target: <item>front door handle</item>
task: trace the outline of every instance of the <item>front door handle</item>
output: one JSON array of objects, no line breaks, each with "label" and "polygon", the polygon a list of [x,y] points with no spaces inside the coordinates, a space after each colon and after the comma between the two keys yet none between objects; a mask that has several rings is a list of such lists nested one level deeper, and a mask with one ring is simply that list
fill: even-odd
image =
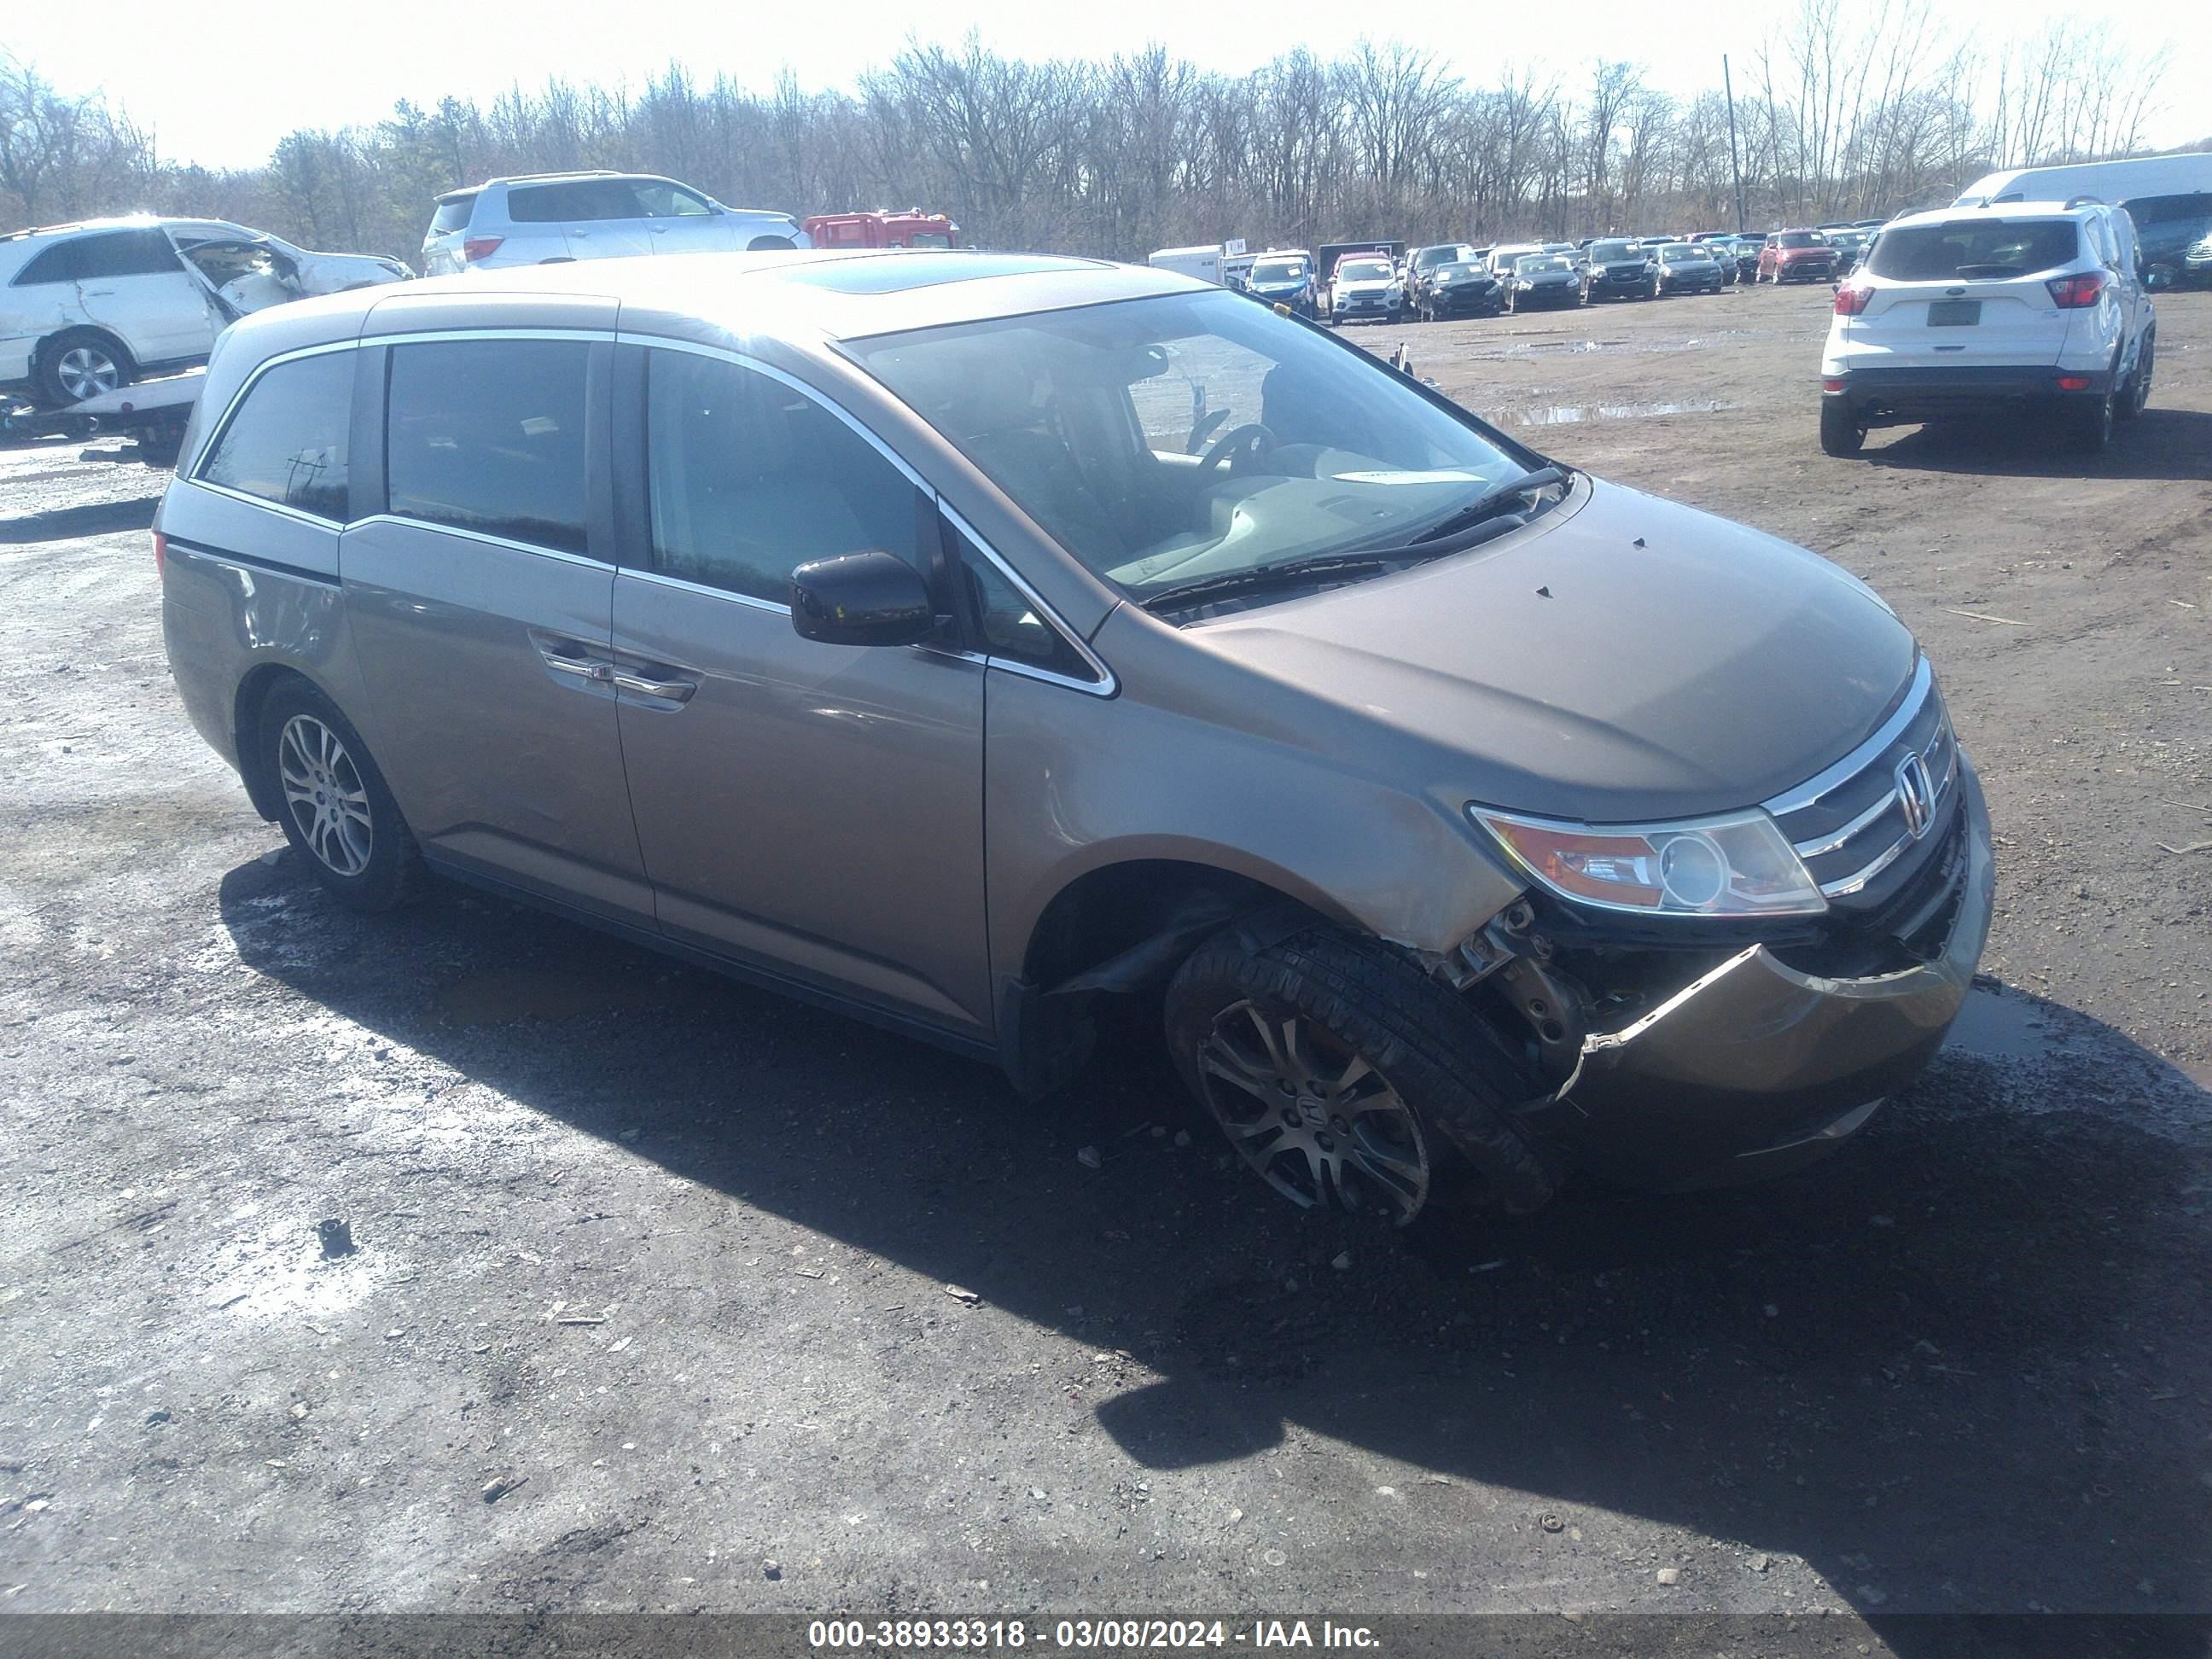
[{"label": "front door handle", "polygon": [[554,672],[595,683],[607,683],[613,676],[612,665],[602,660],[567,657],[548,653],[544,657],[545,665]]},{"label": "front door handle", "polygon": [[688,701],[699,688],[696,681],[686,679],[658,679],[618,669],[611,672],[611,682],[617,689],[640,696],[681,703]]}]

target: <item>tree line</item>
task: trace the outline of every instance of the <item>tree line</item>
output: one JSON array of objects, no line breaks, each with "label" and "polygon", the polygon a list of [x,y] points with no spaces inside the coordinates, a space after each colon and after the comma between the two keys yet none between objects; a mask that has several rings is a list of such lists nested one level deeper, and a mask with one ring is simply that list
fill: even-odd
[{"label": "tree line", "polygon": [[478,103],[449,96],[430,108],[404,100],[374,125],[289,133],[261,167],[216,170],[163,157],[157,139],[99,93],[64,93],[29,64],[0,58],[0,227],[137,210],[237,220],[317,247],[415,257],[436,193],[495,175],[596,167],[668,173],[733,204],[806,212],[910,204],[950,213],[978,245],[1139,258],[1153,248],[1243,237],[1254,248],[1388,234],[1414,241],[1735,228],[1739,171],[1747,228],[1874,215],[1948,202],[1961,184],[1992,167],[2141,154],[2160,104],[2166,57],[2123,46],[2106,26],[2049,26],[2003,43],[1954,38],[1924,0],[1801,0],[1731,69],[1735,125],[1723,85],[1684,98],[1654,87],[1637,64],[1600,58],[1573,72],[1522,64],[1480,84],[1418,46],[1361,40],[1334,58],[1294,48],[1248,75],[1224,76],[1153,46],[1106,59],[1028,61],[965,40],[908,43],[849,88],[807,91],[787,72],[764,92],[677,63],[636,89],[558,79]]}]

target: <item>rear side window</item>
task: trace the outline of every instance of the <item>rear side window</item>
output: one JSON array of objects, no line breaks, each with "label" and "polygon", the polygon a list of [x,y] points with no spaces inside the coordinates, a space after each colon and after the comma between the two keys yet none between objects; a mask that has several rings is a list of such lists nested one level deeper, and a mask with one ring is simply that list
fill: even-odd
[{"label": "rear side window", "polygon": [[279,363],[258,377],[196,474],[204,482],[340,522],[348,520],[349,433],[356,353],[343,349]]},{"label": "rear side window", "polygon": [[896,467],[828,409],[773,378],[725,361],[676,351],[653,350],[648,368],[648,491],[654,568],[665,574],[778,604],[787,604],[790,574],[801,562],[861,550],[884,550],[923,568],[919,491]]},{"label": "rear side window", "polygon": [[479,339],[404,344],[392,347],[387,416],[388,509],[395,514],[569,552],[586,552],[586,414],[588,343],[543,339]]},{"label": "rear side window", "polygon": [[2080,238],[2071,219],[1987,219],[1887,228],[1878,237],[1866,267],[1875,276],[1901,281],[1936,281],[1999,278],[2031,274],[2069,264],[2077,258]]},{"label": "rear side window", "polygon": [[507,199],[509,219],[518,223],[620,221],[647,216],[631,181],[620,179],[586,179],[524,188],[509,188]]},{"label": "rear side window", "polygon": [[33,258],[15,277],[13,285],[22,286],[89,279],[173,272],[181,269],[175,252],[161,231],[150,229],[87,234],[52,245]]},{"label": "rear side window", "polygon": [[431,234],[447,234],[465,228],[470,222],[476,197],[473,193],[463,197],[441,201],[437,205],[430,227]]}]

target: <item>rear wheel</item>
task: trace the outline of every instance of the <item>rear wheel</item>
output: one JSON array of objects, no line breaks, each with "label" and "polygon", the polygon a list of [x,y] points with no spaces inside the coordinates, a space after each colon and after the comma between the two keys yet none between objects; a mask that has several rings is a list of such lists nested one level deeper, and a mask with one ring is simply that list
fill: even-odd
[{"label": "rear wheel", "polygon": [[332,702],[305,680],[289,680],[272,692],[264,703],[258,726],[264,761],[278,796],[278,818],[288,841],[306,861],[311,874],[339,902],[364,914],[386,911],[406,900],[419,884],[420,859],[410,832],[363,740]]},{"label": "rear wheel", "polygon": [[2132,420],[2140,416],[2148,405],[2152,385],[2154,364],[2155,337],[2154,332],[2146,336],[2139,349],[2137,365],[2130,380],[2127,395],[2114,411],[2120,419]]},{"label": "rear wheel", "polygon": [[1281,940],[1255,946],[1232,927],[1200,947],[1177,972],[1165,995],[1165,1030],[1173,1062],[1243,1162],[1279,1194],[1303,1208],[1342,1210],[1398,1226],[1484,1203],[1528,1211],[1550,1197],[1555,1176],[1512,1121],[1513,1103],[1528,1091],[1501,1042],[1462,1000],[1389,947],[1316,925]]},{"label": "rear wheel", "polygon": [[2111,443],[2118,401],[2114,391],[2110,389],[2094,400],[2085,399],[2063,410],[2063,429],[2066,448],[2075,453],[2086,456],[2100,455]]},{"label": "rear wheel", "polygon": [[137,378],[135,367],[126,352],[107,337],[89,329],[66,331],[45,342],[37,356],[36,378],[46,404],[60,409],[129,384]]},{"label": "rear wheel", "polygon": [[1867,432],[1843,398],[1825,398],[1820,409],[1820,446],[1825,453],[1833,457],[1849,457],[1861,453]]}]

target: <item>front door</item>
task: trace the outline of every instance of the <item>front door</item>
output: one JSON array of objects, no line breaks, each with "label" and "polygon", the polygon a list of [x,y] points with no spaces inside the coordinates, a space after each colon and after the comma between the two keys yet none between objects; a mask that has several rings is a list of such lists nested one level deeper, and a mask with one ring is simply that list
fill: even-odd
[{"label": "front door", "polygon": [[791,628],[787,598],[792,568],[811,559],[880,548],[931,568],[934,505],[912,479],[830,409],[785,378],[716,356],[624,344],[617,396],[630,410],[640,441],[617,439],[621,453],[643,453],[615,591],[613,641],[620,730],[635,821],[662,929],[673,939],[738,957],[939,1026],[984,1034],[991,1028],[982,878],[983,664],[970,656],[921,647],[847,647],[805,641]]},{"label": "front door", "polygon": [[201,283],[188,272],[166,234],[157,228],[100,233],[79,239],[72,246],[72,267],[84,316],[122,340],[142,366],[206,356],[216,334]]},{"label": "front door", "polygon": [[347,529],[340,543],[340,572],[368,703],[362,726],[426,855],[607,916],[650,926],[651,909],[623,776],[611,659],[611,518],[602,456],[611,343],[575,337],[455,338],[401,343],[364,354],[386,389],[386,470],[380,509]]}]

